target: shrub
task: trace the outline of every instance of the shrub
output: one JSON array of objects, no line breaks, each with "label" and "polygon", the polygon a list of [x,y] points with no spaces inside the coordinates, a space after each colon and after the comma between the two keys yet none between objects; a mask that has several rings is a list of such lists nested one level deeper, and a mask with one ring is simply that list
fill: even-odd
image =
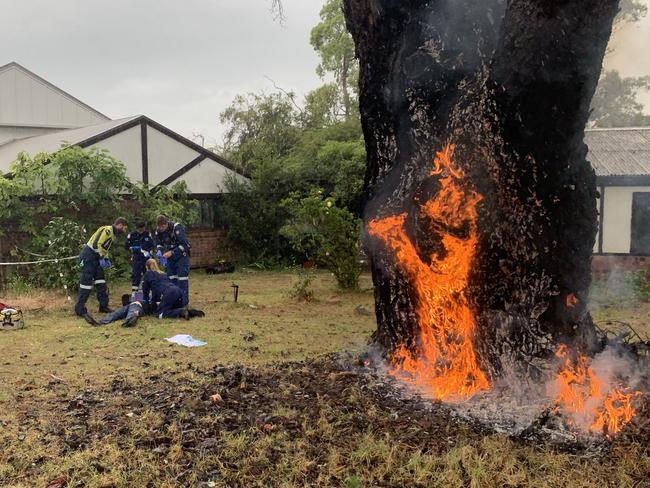
[{"label": "shrub", "polygon": [[[81,247],[86,238],[85,229],[76,221],[63,217],[54,217],[28,245],[28,250],[32,253],[25,257],[34,259],[34,254],[50,259],[63,258],[78,255]],[[77,288],[79,277],[79,260],[74,259],[55,262],[50,262],[34,265],[30,272],[25,277],[33,286],[49,288],[62,288],[74,292]]]},{"label": "shrub", "polygon": [[340,287],[344,289],[353,289],[358,287],[359,276],[361,272],[358,261],[360,249],[359,240],[362,222],[346,209],[337,207],[334,197],[322,198],[320,191],[314,191],[309,197],[301,198],[295,194],[284,201],[283,206],[288,209],[290,216],[288,223],[281,228],[281,232],[289,241],[294,249],[320,265],[324,266],[333,273]]},{"label": "shrub", "polygon": [[289,292],[290,297],[299,301],[311,302],[314,298],[314,294],[311,286],[315,276],[314,272],[310,270],[301,270],[298,276],[298,280]]}]

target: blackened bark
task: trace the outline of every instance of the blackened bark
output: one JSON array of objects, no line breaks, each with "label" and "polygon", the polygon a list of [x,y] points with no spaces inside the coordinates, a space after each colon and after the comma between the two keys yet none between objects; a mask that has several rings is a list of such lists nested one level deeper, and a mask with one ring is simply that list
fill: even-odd
[{"label": "blackened bark", "polygon": [[[428,177],[434,153],[450,142],[458,145],[458,162],[468,176],[467,184],[485,196],[480,208],[478,254],[468,293],[480,326],[477,340],[486,368],[497,374],[504,366],[501,357],[507,352],[516,360],[546,355],[552,342],[580,339],[585,345],[593,342],[593,329],[585,308],[590,276],[590,259],[596,231],[595,176],[587,160],[583,136],[591,101],[619,0],[509,0],[446,0],[437,1],[345,0],[346,19],[360,59],[360,109],[368,156],[366,178],[366,221],[406,212],[409,237],[423,258],[441,244],[436,233],[419,214],[418,206],[422,193],[435,193],[437,184]],[[371,257],[378,327],[375,338],[389,353],[402,343],[416,348],[417,321],[413,311],[417,301],[410,278],[400,269],[378,239],[366,238],[366,247]]]}]

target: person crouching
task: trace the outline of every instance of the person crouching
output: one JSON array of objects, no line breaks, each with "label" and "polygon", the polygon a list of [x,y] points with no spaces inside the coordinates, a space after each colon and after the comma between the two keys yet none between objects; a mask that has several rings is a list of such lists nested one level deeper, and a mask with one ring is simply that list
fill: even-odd
[{"label": "person crouching", "polygon": [[201,317],[205,315],[202,311],[191,309],[184,305],[184,299],[182,290],[171,281],[159,267],[157,262],[153,259],[149,259],[146,263],[146,270],[143,280],[143,290],[144,300],[151,304],[158,303],[155,314],[160,318],[183,318],[187,320],[191,317]]}]

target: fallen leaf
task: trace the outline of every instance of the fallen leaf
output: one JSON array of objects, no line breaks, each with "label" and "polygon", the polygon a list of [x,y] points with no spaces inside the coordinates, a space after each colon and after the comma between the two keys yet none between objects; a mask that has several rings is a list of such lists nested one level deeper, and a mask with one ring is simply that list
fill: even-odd
[{"label": "fallen leaf", "polygon": [[67,487],[68,479],[66,475],[63,475],[49,482],[46,486],[46,488],[64,488],[66,485]]}]

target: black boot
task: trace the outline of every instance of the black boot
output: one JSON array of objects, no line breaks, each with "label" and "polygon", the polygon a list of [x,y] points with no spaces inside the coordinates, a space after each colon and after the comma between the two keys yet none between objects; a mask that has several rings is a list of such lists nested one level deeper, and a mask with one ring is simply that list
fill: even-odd
[{"label": "black boot", "polygon": [[98,322],[96,320],[93,316],[88,313],[86,313],[83,315],[82,316],[87,323],[93,326],[99,326],[102,325]]},{"label": "black boot", "polygon": [[188,310],[190,318],[197,317],[204,317],[205,315],[206,314],[202,311],[197,309],[188,308]]},{"label": "black boot", "polygon": [[183,307],[181,311],[181,317],[186,320],[189,320],[191,316],[189,311],[187,307]]},{"label": "black boot", "polygon": [[101,305],[98,310],[101,313],[113,313],[114,311],[114,310],[107,306],[102,307]]}]

